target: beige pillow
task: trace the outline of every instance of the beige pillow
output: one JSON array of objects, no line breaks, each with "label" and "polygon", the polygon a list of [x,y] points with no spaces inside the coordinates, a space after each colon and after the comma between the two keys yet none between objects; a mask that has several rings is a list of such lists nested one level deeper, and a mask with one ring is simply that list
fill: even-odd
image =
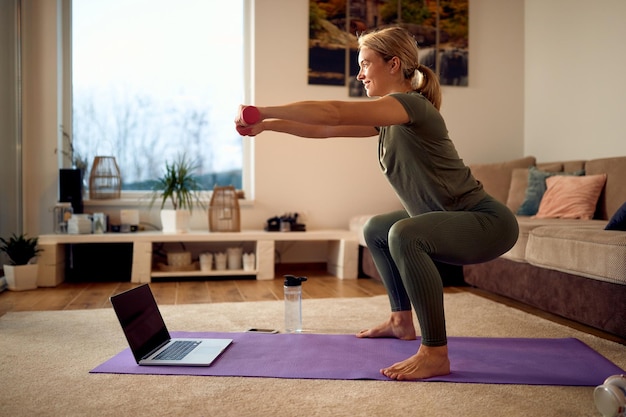
[{"label": "beige pillow", "polygon": [[547,188],[540,203],[536,218],[554,218],[577,219],[592,219],[596,209],[597,202],[606,181],[607,174],[597,174],[599,175],[575,176],[553,176],[546,179],[546,184]]},{"label": "beige pillow", "polygon": [[526,190],[528,186],[528,168],[515,168],[512,172],[510,187],[506,203],[507,207],[515,214],[524,200]]},{"label": "beige pillow", "polygon": [[486,164],[474,164],[469,166],[474,177],[482,183],[486,192],[499,201],[506,204],[509,192],[509,188],[511,183],[512,171],[516,168],[527,168],[535,165],[536,158],[532,156],[500,163]]}]

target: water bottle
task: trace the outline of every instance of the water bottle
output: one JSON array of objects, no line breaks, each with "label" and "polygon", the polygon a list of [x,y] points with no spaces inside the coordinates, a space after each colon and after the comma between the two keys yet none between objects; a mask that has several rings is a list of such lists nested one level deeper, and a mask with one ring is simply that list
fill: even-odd
[{"label": "water bottle", "polygon": [[302,282],[308,279],[305,277],[298,277],[291,275],[286,275],[284,283],[285,315],[285,332],[289,333],[302,332]]}]

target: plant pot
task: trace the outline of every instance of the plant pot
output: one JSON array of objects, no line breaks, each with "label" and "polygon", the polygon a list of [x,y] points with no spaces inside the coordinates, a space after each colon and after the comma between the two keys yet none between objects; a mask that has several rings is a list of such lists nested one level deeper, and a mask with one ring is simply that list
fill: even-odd
[{"label": "plant pot", "polygon": [[38,264],[29,264],[27,265],[4,265],[4,272],[7,281],[8,289],[14,291],[22,291],[36,289],[37,287]]},{"label": "plant pot", "polygon": [[161,215],[162,229],[163,233],[185,233],[189,231],[190,214],[189,210],[181,210],[161,209]]}]

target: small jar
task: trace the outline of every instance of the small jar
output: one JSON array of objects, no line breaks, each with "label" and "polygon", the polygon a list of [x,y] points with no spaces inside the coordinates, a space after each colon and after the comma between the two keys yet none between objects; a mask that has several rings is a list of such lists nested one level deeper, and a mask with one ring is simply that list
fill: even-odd
[{"label": "small jar", "polygon": [[60,234],[64,234],[68,233],[68,220],[72,217],[73,213],[73,209],[71,203],[67,202],[68,203],[57,203],[54,209],[54,214],[53,212],[54,220],[54,229],[55,233]]}]

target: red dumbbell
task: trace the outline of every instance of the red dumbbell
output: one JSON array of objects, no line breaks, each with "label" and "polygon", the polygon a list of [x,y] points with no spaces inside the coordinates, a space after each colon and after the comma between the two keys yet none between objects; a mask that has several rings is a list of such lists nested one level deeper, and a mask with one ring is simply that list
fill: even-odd
[{"label": "red dumbbell", "polygon": [[258,123],[260,120],[260,113],[257,107],[253,106],[247,106],[242,108],[240,116],[240,120],[244,122],[247,126]]}]

